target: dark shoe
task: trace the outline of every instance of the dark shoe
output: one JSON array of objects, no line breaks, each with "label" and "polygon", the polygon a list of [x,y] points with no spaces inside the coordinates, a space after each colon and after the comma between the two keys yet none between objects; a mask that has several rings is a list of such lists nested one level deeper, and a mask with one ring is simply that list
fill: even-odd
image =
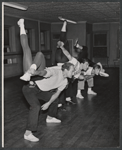
[{"label": "dark shoe", "polygon": [[62,111],[66,111],[66,106],[63,104],[59,109]]},{"label": "dark shoe", "polygon": [[67,101],[67,105],[73,104],[73,105],[77,103],[75,101],[74,103],[71,99],[70,101]]},{"label": "dark shoe", "polygon": [[75,96],[71,97],[71,100],[73,104],[76,104],[77,102],[77,100]]},{"label": "dark shoe", "polygon": [[62,112],[63,111],[66,111],[66,107],[61,107]]}]

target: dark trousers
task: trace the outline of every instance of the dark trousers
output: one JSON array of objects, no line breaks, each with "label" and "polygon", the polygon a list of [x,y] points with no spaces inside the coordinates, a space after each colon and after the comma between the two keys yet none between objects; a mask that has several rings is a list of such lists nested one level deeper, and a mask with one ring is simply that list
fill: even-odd
[{"label": "dark trousers", "polygon": [[[78,84],[78,80],[76,78],[73,82],[72,79],[70,82],[69,80],[68,88],[66,90],[66,97],[71,97],[72,98],[76,97],[78,85],[76,84]],[[73,98],[72,100],[74,100]]]},{"label": "dark trousers", "polygon": [[[59,47],[56,51],[56,56],[55,54],[56,58],[55,56],[56,63],[64,63],[69,61],[67,57],[65,55]],[[68,51],[69,51],[69,44],[66,36],[66,32],[61,32],[60,35],[60,42],[61,40],[64,44],[65,49]]]},{"label": "dark trousers", "polygon": [[64,48],[68,51],[69,51],[69,44],[67,38],[67,32],[62,32],[61,30],[60,37],[60,42],[61,40],[64,44]]},{"label": "dark trousers", "polygon": [[59,96],[59,103],[63,105],[64,106],[66,106],[66,98],[65,89],[64,89]]},{"label": "dark trousers", "polygon": [[68,87],[62,91],[62,92],[59,97],[59,102],[64,105],[66,105],[66,99],[67,97],[71,97],[72,101],[75,102],[76,102],[76,98],[75,100],[76,96],[78,87],[78,81],[76,78],[73,82],[72,79],[67,80],[69,81]]},{"label": "dark trousers", "polygon": [[[39,88],[37,86],[33,87],[28,86],[30,85],[25,85],[22,90],[25,97],[27,101],[30,105],[31,107],[29,111],[28,121],[27,126],[27,130],[34,131],[36,131],[37,130],[38,120],[39,113],[41,106],[39,99],[44,101],[47,102],[49,101],[52,96],[55,92],[56,91],[43,91],[39,90]],[[56,117],[57,113],[58,103],[59,99],[58,98],[49,106],[48,111],[48,115],[52,117]]]}]

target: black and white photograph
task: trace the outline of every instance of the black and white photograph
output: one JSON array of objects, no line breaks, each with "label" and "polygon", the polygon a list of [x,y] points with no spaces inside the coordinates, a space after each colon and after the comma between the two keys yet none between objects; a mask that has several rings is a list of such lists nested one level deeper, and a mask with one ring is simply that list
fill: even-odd
[{"label": "black and white photograph", "polygon": [[121,143],[121,136],[120,132],[121,128],[120,105],[120,46],[120,1],[87,1],[49,1],[37,2],[31,1],[17,2],[2,2],[2,53],[2,103],[1,107],[2,117],[2,148],[49,148],[67,149],[104,148],[113,148],[120,149]]}]

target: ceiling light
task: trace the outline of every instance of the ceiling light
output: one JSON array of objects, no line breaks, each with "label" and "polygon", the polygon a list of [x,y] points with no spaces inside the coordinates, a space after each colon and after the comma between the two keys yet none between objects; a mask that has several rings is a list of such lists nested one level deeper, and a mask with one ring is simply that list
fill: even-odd
[{"label": "ceiling light", "polygon": [[11,2],[3,2],[3,5],[15,8],[17,9],[26,10],[28,9],[28,7],[17,3]]}]

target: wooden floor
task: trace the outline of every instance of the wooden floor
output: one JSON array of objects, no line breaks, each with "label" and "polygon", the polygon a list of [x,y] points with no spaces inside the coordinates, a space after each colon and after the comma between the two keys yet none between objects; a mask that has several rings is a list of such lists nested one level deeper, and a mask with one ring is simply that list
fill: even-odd
[{"label": "wooden floor", "polygon": [[5,148],[63,148],[83,148],[114,147],[119,147],[120,143],[119,142],[120,133],[119,128],[120,119],[119,106],[119,68],[107,68],[106,71],[110,76],[109,78],[99,77],[95,77],[95,84],[94,91],[98,93],[98,96],[87,95],[86,90],[83,93],[85,99],[77,99],[77,105],[67,105],[67,110],[66,112],[59,110],[58,116],[62,120],[62,124],[48,124],[45,122],[46,116],[46,112],[40,113],[38,131],[35,135],[41,140],[36,143],[30,142],[23,139],[23,135],[25,131],[26,127],[26,121],[28,114],[28,110],[29,106],[26,101],[21,91],[22,87],[25,83],[19,79],[19,77],[10,78],[5,80],[4,85],[4,145]]}]

